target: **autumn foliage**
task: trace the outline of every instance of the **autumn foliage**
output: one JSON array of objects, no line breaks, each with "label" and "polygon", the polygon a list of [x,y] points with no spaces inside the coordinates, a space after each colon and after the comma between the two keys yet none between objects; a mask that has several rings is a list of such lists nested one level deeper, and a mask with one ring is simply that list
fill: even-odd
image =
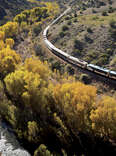
[{"label": "autumn foliage", "polygon": [[102,135],[100,136],[104,136],[108,138],[116,139],[116,127],[115,129],[116,121],[116,99],[112,98],[113,97],[103,96],[101,100],[95,105],[95,110],[94,108],[91,112],[91,116],[90,117],[92,121],[92,128],[96,133],[97,134]]},{"label": "autumn foliage", "polygon": [[4,34],[2,38],[3,40],[5,36],[6,39],[8,37],[12,37],[17,34],[18,30],[18,23],[16,22],[7,22],[5,25],[1,26],[0,27],[0,31],[4,32]]},{"label": "autumn foliage", "polygon": [[[9,22],[4,25],[0,27],[0,74],[1,78],[0,87],[0,115],[4,117],[13,127],[18,137],[38,147],[34,154],[36,156],[39,154],[48,155],[62,155],[64,156],[69,155],[78,155],[77,150],[77,145],[82,144],[78,141],[79,133],[88,134],[93,137],[103,137],[107,139],[115,141],[116,137],[116,100],[114,97],[104,96],[98,96],[96,87],[90,85],[86,85],[76,80],[74,76],[70,76],[66,73],[62,74],[56,69],[52,72],[49,65],[47,61],[44,62],[40,61],[38,57],[32,56],[25,59],[21,60],[21,56],[13,49],[15,42],[13,38],[17,33],[20,25],[21,26],[25,25],[25,27],[40,22],[39,24],[42,25],[41,21],[43,22],[50,14],[54,15],[58,12],[58,7],[56,3],[52,4],[48,2],[44,7],[37,7],[33,9],[24,11],[18,15],[14,18],[14,22]],[[82,155],[83,153],[79,154]]]},{"label": "autumn foliage", "polygon": [[17,65],[21,63],[21,59],[19,55],[17,54],[16,53],[14,50],[10,49],[10,47],[7,47],[0,50],[0,73],[3,75],[5,75],[9,73],[14,71],[16,69]]}]

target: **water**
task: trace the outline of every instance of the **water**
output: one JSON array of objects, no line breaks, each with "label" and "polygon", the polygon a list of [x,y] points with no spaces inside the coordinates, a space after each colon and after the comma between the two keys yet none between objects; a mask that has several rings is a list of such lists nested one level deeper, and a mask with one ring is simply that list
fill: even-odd
[{"label": "water", "polygon": [[9,127],[4,123],[0,122],[0,154],[1,154],[0,156],[31,156],[28,152],[21,147],[14,134],[10,131],[9,132]]}]

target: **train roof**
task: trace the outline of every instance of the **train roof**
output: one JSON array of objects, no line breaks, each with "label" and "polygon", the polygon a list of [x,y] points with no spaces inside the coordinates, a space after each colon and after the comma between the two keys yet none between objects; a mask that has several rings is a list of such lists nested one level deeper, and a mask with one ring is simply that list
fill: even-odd
[{"label": "train roof", "polygon": [[92,64],[88,64],[89,67],[95,68],[99,70],[102,70],[106,72],[110,72],[110,70],[96,65]]},{"label": "train roof", "polygon": [[110,73],[116,75],[116,72],[114,71],[110,71]]}]

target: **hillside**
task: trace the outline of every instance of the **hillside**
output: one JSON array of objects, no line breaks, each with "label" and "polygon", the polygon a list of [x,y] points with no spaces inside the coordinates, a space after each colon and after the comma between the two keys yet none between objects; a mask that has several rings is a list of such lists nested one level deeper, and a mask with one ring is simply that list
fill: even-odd
[{"label": "hillside", "polygon": [[60,20],[59,24],[54,25],[54,26],[53,30],[51,27],[50,37],[51,41],[58,47],[63,50],[72,55],[79,58],[91,63],[106,67],[113,70],[116,70],[116,43],[115,45],[116,40],[115,36],[116,30],[115,26],[116,22],[115,18],[116,14],[116,4],[115,0],[114,3],[112,0],[112,4],[107,3],[107,1],[104,1],[104,5],[98,7],[98,4],[102,4],[94,1],[91,5],[87,5],[89,4],[87,3],[85,8],[79,8],[77,4],[77,8],[78,7],[76,10],[76,6],[72,6],[73,12],[67,16]]},{"label": "hillside", "polygon": [[8,20],[10,20],[17,14],[26,9],[27,9],[31,8],[35,5],[26,0],[0,0],[0,25],[1,25]]}]

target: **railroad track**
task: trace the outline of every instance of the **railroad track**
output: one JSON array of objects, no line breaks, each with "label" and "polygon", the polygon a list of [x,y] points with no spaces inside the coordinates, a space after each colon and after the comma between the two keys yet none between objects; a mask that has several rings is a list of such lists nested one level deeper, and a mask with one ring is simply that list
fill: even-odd
[{"label": "railroad track", "polygon": [[58,17],[50,24],[44,29],[43,33],[43,37],[45,44],[50,51],[55,55],[59,57],[70,64],[80,68],[82,68],[87,71],[91,72],[106,78],[109,79],[110,79],[116,82],[116,71],[112,71],[108,69],[92,64],[89,64],[89,63],[74,57],[61,50],[56,47],[47,39],[47,35],[50,27],[56,23],[58,21],[72,9],[70,8],[67,9]]}]

